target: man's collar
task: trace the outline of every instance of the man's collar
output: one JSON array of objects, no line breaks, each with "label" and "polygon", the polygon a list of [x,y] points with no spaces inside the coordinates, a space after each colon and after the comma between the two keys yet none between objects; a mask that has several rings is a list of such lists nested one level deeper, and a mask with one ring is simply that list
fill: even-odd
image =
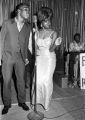
[{"label": "man's collar", "polygon": [[[12,18],[11,21],[12,24],[19,21],[17,19],[16,17],[14,18]],[[24,21],[24,23],[25,23],[25,22]]]},{"label": "man's collar", "polygon": [[[12,18],[11,20],[11,24],[17,23],[15,21],[15,18]],[[31,23],[28,22],[26,22],[23,24],[27,26],[27,25]]]},{"label": "man's collar", "polygon": [[15,16],[15,22],[18,23],[24,24],[25,22],[26,21],[20,22]]}]

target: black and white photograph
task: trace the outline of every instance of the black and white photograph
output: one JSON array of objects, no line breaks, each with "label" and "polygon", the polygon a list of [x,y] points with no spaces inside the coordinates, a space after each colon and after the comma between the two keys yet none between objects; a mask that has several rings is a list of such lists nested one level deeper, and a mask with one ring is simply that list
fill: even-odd
[{"label": "black and white photograph", "polygon": [[0,0],[0,120],[85,120],[85,1],[83,0]]}]

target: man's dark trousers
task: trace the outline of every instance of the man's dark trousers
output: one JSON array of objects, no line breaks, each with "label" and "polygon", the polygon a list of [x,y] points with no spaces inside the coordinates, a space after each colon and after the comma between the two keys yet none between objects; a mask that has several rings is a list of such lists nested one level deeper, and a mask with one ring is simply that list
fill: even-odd
[{"label": "man's dark trousers", "polygon": [[10,105],[11,103],[11,89],[10,91],[11,87],[11,81],[13,69],[13,66],[15,71],[16,76],[17,80],[16,78],[17,85],[18,95],[18,102],[23,103],[25,102],[26,94],[25,88],[24,77],[25,65],[20,52],[16,52],[11,55],[10,53],[6,53],[9,57],[10,58],[5,58],[3,62],[2,69],[3,78],[4,82],[3,87],[3,101],[4,105]]}]

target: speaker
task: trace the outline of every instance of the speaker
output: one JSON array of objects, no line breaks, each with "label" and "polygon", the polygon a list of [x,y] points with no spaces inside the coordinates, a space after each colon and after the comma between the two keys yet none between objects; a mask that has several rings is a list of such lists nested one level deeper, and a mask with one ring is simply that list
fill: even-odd
[{"label": "speaker", "polygon": [[66,75],[58,73],[59,72],[55,72],[54,75],[53,80],[54,78],[55,83],[60,87],[63,88],[67,88],[68,86],[68,77]]}]

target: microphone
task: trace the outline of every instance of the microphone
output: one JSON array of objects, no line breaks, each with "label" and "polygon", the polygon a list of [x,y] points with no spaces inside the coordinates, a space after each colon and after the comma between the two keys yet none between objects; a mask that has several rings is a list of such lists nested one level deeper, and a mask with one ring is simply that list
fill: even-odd
[{"label": "microphone", "polygon": [[34,27],[33,25],[33,31],[35,34],[35,40],[36,42],[39,32],[38,34],[39,31],[38,30],[37,19],[37,15],[33,15],[33,23]]},{"label": "microphone", "polygon": [[[31,120],[42,120],[44,118],[44,114],[42,112],[38,111],[37,110],[37,109],[36,96],[37,98],[36,94],[37,90],[36,92],[36,84],[37,80],[35,79],[37,79],[36,74],[36,68],[37,70],[36,66],[37,68],[36,61],[36,50],[37,46],[35,42],[35,66],[34,65],[35,78],[34,88],[35,90],[34,95],[35,93],[34,97],[35,95],[34,102],[34,111],[31,111],[27,116],[28,119]],[[37,21],[37,16],[35,14],[33,17],[33,21],[34,25],[35,29],[34,27],[35,31],[34,32],[38,34],[38,30]],[[35,34],[35,40],[36,42],[37,37]]]},{"label": "microphone", "polygon": [[37,16],[35,15],[33,15],[33,20],[35,31],[38,31],[37,20]]}]

